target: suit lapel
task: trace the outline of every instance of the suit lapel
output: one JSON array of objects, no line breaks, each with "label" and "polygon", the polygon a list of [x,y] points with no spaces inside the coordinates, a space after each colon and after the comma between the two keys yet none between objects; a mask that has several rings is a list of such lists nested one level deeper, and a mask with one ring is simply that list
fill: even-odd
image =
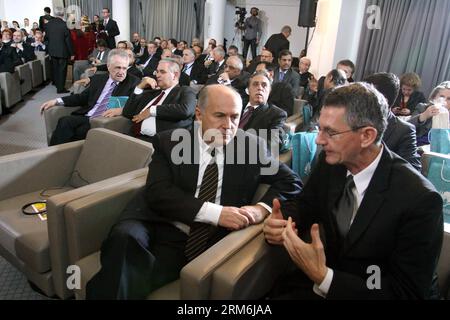
[{"label": "suit lapel", "polygon": [[258,106],[251,116],[248,122],[245,126],[244,129],[247,130],[252,127],[252,124],[256,122],[260,116],[264,114],[264,112],[270,107],[266,104],[264,104],[259,106]]},{"label": "suit lapel", "polygon": [[376,169],[367,189],[362,202],[358,210],[354,220],[349,230],[344,246],[344,253],[350,249],[358,240],[369,226],[371,222],[379,212],[379,210],[385,199],[384,192],[389,186],[389,180],[391,168],[391,161],[392,157],[387,150],[386,146],[384,146],[382,157],[378,166]]},{"label": "suit lapel", "polygon": [[188,185],[189,190],[192,191],[192,194],[195,194],[196,190],[199,171],[199,158],[200,150],[197,130],[199,129],[194,125],[194,129],[190,131],[190,145],[186,144],[186,146],[193,150],[190,155],[190,163],[182,164],[184,165],[179,166],[179,172],[181,177],[183,182],[184,180]]},{"label": "suit lapel", "polygon": [[[224,149],[224,165],[222,186],[221,201],[221,205],[226,205],[232,203],[240,203],[235,199],[242,196],[241,191],[236,189],[236,181],[244,178],[246,171],[247,165],[239,165],[237,161],[238,160],[236,151],[238,146],[237,145],[238,140],[236,136],[232,142],[227,145]],[[239,129],[236,135],[244,134],[244,132]],[[244,139],[239,139],[240,142]],[[226,160],[228,156],[230,159]],[[245,150],[249,150],[246,147]],[[247,159],[244,161],[247,162]]]}]

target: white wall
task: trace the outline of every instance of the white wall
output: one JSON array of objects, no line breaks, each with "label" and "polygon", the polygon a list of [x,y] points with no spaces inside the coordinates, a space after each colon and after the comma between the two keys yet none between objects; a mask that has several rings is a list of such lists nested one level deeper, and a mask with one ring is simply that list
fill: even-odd
[{"label": "white wall", "polygon": [[[52,8],[52,0],[0,0],[0,18],[6,20],[10,23],[14,20],[18,21],[21,27],[23,26],[23,21],[26,17],[30,19],[30,26],[34,22],[39,22],[39,17],[43,15],[43,11],[44,7],[48,7]],[[3,13],[2,10],[2,5],[3,7]]]},{"label": "white wall", "polygon": [[[281,32],[281,28],[285,25],[291,26],[293,32],[289,38],[290,44],[290,48],[294,56],[299,56],[301,50],[304,48],[306,35],[306,28],[296,26],[298,22],[299,6],[300,2],[297,0],[249,0],[245,1],[241,0],[237,0],[233,1],[229,0],[227,6],[227,10],[225,20],[225,36],[228,40],[227,46],[232,45],[231,41],[234,37],[235,31],[234,25],[237,20],[234,6],[244,7],[248,10],[247,18],[249,15],[251,7],[256,7],[260,9],[259,17],[263,22],[261,43],[258,47],[258,54],[267,40],[272,34]],[[242,44],[240,40],[242,34],[238,33],[235,43],[241,50]],[[248,58],[250,58],[250,52]]]}]

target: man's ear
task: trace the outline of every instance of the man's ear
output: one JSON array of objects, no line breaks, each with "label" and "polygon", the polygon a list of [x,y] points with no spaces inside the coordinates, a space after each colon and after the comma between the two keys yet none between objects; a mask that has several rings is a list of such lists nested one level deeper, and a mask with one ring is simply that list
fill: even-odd
[{"label": "man's ear", "polygon": [[373,144],[377,137],[378,133],[377,129],[373,127],[365,127],[361,129],[361,136],[360,134],[361,140],[361,147],[366,148],[371,145]]},{"label": "man's ear", "polygon": [[196,116],[196,120],[201,121],[202,121],[202,114],[201,110],[199,106],[196,106],[195,114]]}]

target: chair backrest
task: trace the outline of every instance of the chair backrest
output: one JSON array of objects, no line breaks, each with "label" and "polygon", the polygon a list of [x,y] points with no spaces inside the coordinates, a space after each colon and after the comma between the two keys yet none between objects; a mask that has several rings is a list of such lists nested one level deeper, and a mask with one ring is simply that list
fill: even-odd
[{"label": "chair backrest", "polygon": [[147,166],[150,162],[153,151],[153,147],[148,143],[132,137],[106,129],[98,128],[89,131],[80,156],[76,164],[70,183],[71,187],[79,187],[100,181],[110,177],[118,175]]}]

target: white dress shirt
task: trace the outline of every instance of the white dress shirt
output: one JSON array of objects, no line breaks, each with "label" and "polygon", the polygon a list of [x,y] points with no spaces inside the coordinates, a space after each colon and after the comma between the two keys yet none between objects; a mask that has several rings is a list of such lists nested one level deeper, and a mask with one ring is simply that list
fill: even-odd
[{"label": "white dress shirt", "polygon": [[[351,220],[350,225],[352,224],[356,216],[357,211],[362,202],[363,199],[374,173],[380,162],[384,147],[382,145],[380,152],[371,164],[363,170],[357,174],[353,176],[355,186],[352,191],[357,203],[357,208],[354,213]],[[313,290],[316,294],[325,298],[328,293],[330,287],[333,279],[334,273],[332,269],[329,267],[325,278],[320,285],[314,284]],[[347,172],[347,177],[351,174],[348,170]]]},{"label": "white dress shirt", "polygon": [[[153,136],[156,134],[156,125],[157,107],[163,104],[165,100],[172,90],[176,85],[163,91],[160,93],[164,92],[164,95],[158,103],[158,104],[153,106],[154,101],[158,98],[159,94],[152,100],[142,109],[140,113],[141,113],[150,108],[150,117],[142,121],[141,132],[142,135]],[[138,95],[142,94],[143,90],[137,87],[134,92],[137,96]]]}]

